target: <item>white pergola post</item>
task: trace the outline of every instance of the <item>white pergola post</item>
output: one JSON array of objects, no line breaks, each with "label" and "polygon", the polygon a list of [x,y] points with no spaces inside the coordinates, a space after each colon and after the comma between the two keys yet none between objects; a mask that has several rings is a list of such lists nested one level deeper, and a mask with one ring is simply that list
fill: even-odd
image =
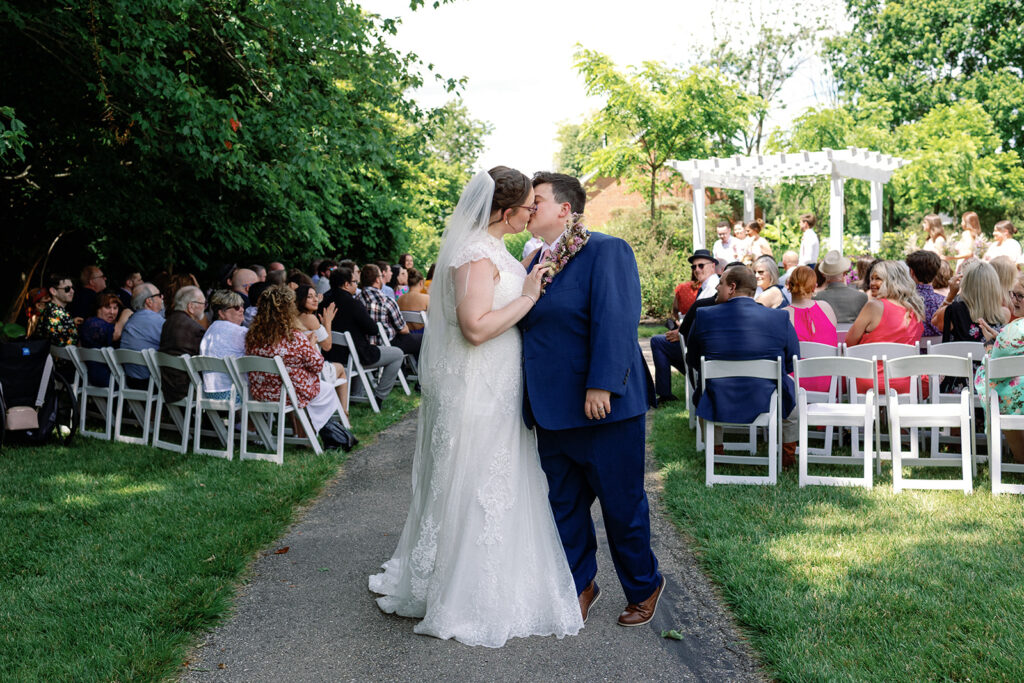
[{"label": "white pergola post", "polygon": [[870,233],[869,244],[871,253],[875,254],[879,252],[881,244],[883,228],[883,183],[874,179],[870,184]]},{"label": "white pergola post", "polygon": [[744,224],[748,223],[754,220],[755,214],[755,187],[753,183],[750,183],[744,189]]},{"label": "white pergola post", "polygon": [[830,212],[830,230],[829,249],[843,252],[844,208],[844,179],[834,166],[831,173]]},{"label": "white pergola post", "polygon": [[705,241],[705,226],[706,222],[705,195],[702,179],[699,173],[690,179],[693,195],[692,203],[693,217],[693,250],[706,248]]}]

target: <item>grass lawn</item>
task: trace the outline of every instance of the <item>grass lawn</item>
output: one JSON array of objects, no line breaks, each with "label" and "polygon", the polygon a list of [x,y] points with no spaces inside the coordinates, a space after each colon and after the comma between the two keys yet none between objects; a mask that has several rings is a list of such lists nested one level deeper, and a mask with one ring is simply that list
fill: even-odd
[{"label": "grass lawn", "polygon": [[[980,467],[973,496],[955,492],[910,491],[894,495],[887,463],[872,490],[816,486],[799,489],[795,470],[783,472],[778,486],[704,486],[704,454],[696,452],[694,435],[687,426],[685,406],[680,402],[658,410],[653,422],[654,452],[663,470],[666,503],[677,525],[692,538],[704,568],[711,575],[773,677],[782,680],[1024,680],[1024,659],[1019,655],[1024,632],[1024,497],[1008,495],[993,498],[987,481],[988,467]],[[675,395],[683,396],[682,377],[675,373]]]},{"label": "grass lawn", "polygon": [[[0,452],[0,515],[5,523],[0,550],[0,678],[6,680],[172,680],[198,634],[218,622],[230,608],[236,587],[255,553],[278,537],[295,517],[297,508],[313,498],[346,459],[340,451],[315,456],[308,449],[292,448],[286,452],[283,466],[257,461],[229,461],[193,454],[181,455],[144,447],[77,438],[70,448],[19,448]],[[396,390],[383,414],[375,415],[364,404],[353,405],[352,422],[362,443],[418,405],[418,396],[407,397]]]},{"label": "grass lawn", "polygon": [[643,339],[647,339],[658,334],[664,334],[667,330],[666,326],[662,323],[652,324],[642,324],[638,326],[638,338]]}]

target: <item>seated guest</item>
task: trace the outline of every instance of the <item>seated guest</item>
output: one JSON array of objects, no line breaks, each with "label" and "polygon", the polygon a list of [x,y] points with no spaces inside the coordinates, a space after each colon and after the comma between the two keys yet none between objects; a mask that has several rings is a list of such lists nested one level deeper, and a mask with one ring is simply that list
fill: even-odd
[{"label": "seated guest", "polygon": [[937,295],[946,298],[948,293],[950,280],[953,276],[953,271],[947,260],[943,259],[938,272],[932,282],[933,289]]},{"label": "seated guest", "polygon": [[696,300],[700,288],[700,284],[697,279],[697,272],[692,270],[690,279],[677,285],[673,294],[673,305],[672,312],[674,319],[687,313]]},{"label": "seated guest", "polygon": [[141,275],[138,271],[132,271],[130,270],[123,275],[120,280],[120,285],[117,291],[117,294],[121,302],[121,310],[131,310],[131,302],[132,292],[135,287],[143,282]]},{"label": "seated guest", "polygon": [[72,317],[80,321],[93,314],[96,309],[96,295],[107,289],[107,282],[106,277],[98,266],[91,265],[83,268],[80,277],[81,286],[75,290],[74,297],[69,310]]},{"label": "seated guest", "polygon": [[42,318],[43,311],[50,302],[50,295],[47,287],[41,287],[29,291],[26,297],[25,305],[21,316],[17,322],[23,325],[26,331],[25,338],[33,338],[37,327]]},{"label": "seated guest", "polygon": [[[422,335],[412,335],[396,302],[383,293],[383,275],[376,264],[366,264],[361,271],[361,291],[358,298],[373,321],[382,325],[392,346],[399,348],[406,354],[418,360],[422,339]],[[378,334],[371,334],[369,338],[370,343],[379,346],[385,344]]]},{"label": "seated guest", "polygon": [[[131,310],[120,311],[120,299],[116,293],[100,293],[96,298],[97,309],[93,315],[84,321],[79,331],[80,345],[85,348],[97,349],[117,346],[122,336],[123,329],[128,319],[132,314]],[[108,386],[110,372],[106,363],[90,361],[87,364],[89,383],[95,386]]]},{"label": "seated guest", "polygon": [[[302,329],[307,332],[307,338],[324,353],[329,352],[333,346],[331,326],[336,312],[336,304],[330,303],[317,315],[320,299],[315,288],[304,285],[295,290],[298,319]],[[326,382],[333,387],[339,377],[345,378],[345,370],[341,363],[329,362],[324,364],[320,378],[322,382]],[[344,410],[348,415],[348,383],[336,387],[339,399]]]},{"label": "seated guest", "polygon": [[[869,285],[873,294],[873,299],[867,302],[848,332],[845,343],[849,346],[881,342],[912,344],[919,342],[923,328],[924,304],[916,290],[908,268],[904,262],[878,260],[871,269]],[[890,387],[900,393],[909,393],[910,378],[897,378],[890,381]],[[862,393],[872,388],[871,380],[857,379],[857,390]],[[878,360],[878,387],[884,388],[882,362]]]},{"label": "seated guest", "polygon": [[[246,353],[269,358],[280,356],[286,368],[300,407],[306,409],[313,427],[322,437],[326,448],[341,446],[331,441],[331,433],[324,430],[331,417],[340,410],[340,403],[331,385],[320,381],[319,376],[325,361],[318,349],[308,339],[304,330],[299,329],[298,313],[295,304],[295,293],[286,286],[269,287],[261,296],[257,313],[246,337]],[[262,372],[251,372],[249,379],[250,393],[254,399],[262,401],[279,401],[281,396],[282,382],[280,377]]]},{"label": "seated guest", "polygon": [[382,280],[382,286],[379,288],[382,293],[393,301],[397,301],[397,296],[394,290],[389,284],[393,276],[393,273],[389,264],[384,261],[378,261],[374,263],[380,271]]},{"label": "seated guest", "polygon": [[[375,336],[379,333],[376,325],[356,295],[358,283],[350,267],[341,266],[331,276],[333,300],[337,310],[333,323],[336,331],[350,333],[359,359],[364,369],[383,368],[382,373],[377,381],[374,393],[379,404],[383,405],[384,398],[389,394],[395,383],[405,355],[401,348],[376,346],[370,343],[369,336]],[[347,363],[349,350],[336,346],[328,354],[329,359],[343,364]],[[368,388],[362,387],[357,377],[353,377],[352,396],[365,396]]]},{"label": "seated guest", "polygon": [[1013,287],[1010,292],[1012,306],[1011,311],[1011,321],[1024,317],[1024,273],[1020,273],[1016,278]]},{"label": "seated guest", "polygon": [[392,280],[388,283],[395,293],[397,298],[408,292],[408,270],[398,264],[391,266]]},{"label": "seated guest", "polygon": [[[318,264],[316,272],[317,276],[315,279],[315,292],[321,295],[326,293],[330,288],[330,274],[338,267],[338,263],[332,259],[323,259]],[[303,285],[306,283],[298,283]]]},{"label": "seated guest", "polygon": [[718,264],[716,260],[707,249],[698,249],[688,259],[691,266],[692,278],[694,273],[697,281],[700,285],[696,300],[710,299],[716,295],[716,287],[720,277],[716,272]]},{"label": "seated guest", "polygon": [[[793,356],[799,355],[799,341],[786,313],[758,305],[753,299],[756,283],[755,276],[748,267],[740,265],[726,269],[717,288],[718,304],[698,310],[688,339],[686,363],[699,374],[701,357],[710,360],[746,360],[783,358],[783,415],[787,416],[783,423],[784,465],[789,466],[794,462],[797,437],[794,388],[791,376]],[[774,380],[731,378],[709,380],[706,394],[702,393],[699,379],[694,386],[694,401],[698,418],[719,422],[748,423],[769,409],[769,400],[776,387]],[[721,432],[717,429],[713,436],[716,452],[722,452]]]},{"label": "seated guest", "polygon": [[[672,323],[677,325],[669,329],[667,333],[652,336],[649,342],[655,369],[655,387],[658,405],[679,399],[671,392],[671,368],[674,367],[682,373],[686,372],[679,339],[682,322],[689,316],[689,311],[693,310],[699,288],[698,269],[692,269],[690,280],[677,286],[674,292],[672,311]],[[718,301],[715,296],[701,301],[714,303]],[[679,324],[674,323],[678,318]]]},{"label": "seated guest", "polygon": [[[125,324],[121,339],[121,348],[136,351],[159,348],[164,319],[164,298],[155,285],[151,283],[145,282],[133,288],[132,301],[132,315]],[[148,368],[142,365],[130,364],[125,366],[126,382],[131,389],[147,389],[150,375]]]},{"label": "seated guest", "polygon": [[[838,345],[838,340],[836,316],[830,304],[825,301],[818,301],[812,298],[817,282],[814,270],[806,266],[798,266],[787,280],[787,287],[791,294],[792,304],[788,310],[790,321],[796,332],[799,341],[814,342],[834,347]],[[830,379],[822,377],[801,378],[800,386],[810,391],[825,391],[829,389]]]},{"label": "seated guest", "polygon": [[[989,400],[989,392],[994,389],[997,394],[1001,414],[1018,415],[1024,413],[1024,378],[1015,377],[989,382],[985,376],[985,366],[981,365],[976,372],[974,385],[978,395],[987,405]],[[990,353],[992,358],[1019,356],[1024,352],[1024,320],[1017,320],[1005,326],[995,338]],[[1002,433],[1006,440],[1013,459],[1017,463],[1024,463],[1024,431],[1003,429]]]},{"label": "seated guest", "polygon": [[[424,289],[424,280],[422,275],[414,267],[408,271],[408,284],[409,288],[408,292],[399,297],[397,301],[400,311],[423,312],[429,310],[429,298]],[[411,332],[416,333],[422,333],[423,327],[420,323],[408,323]]]},{"label": "seated guest", "polygon": [[943,297],[935,293],[931,284],[941,267],[942,259],[932,251],[920,250],[908,255],[906,262],[918,293],[924,303],[925,316],[923,322],[923,337],[935,337],[942,334],[941,330],[932,325],[931,321],[943,301]]},{"label": "seated guest", "polygon": [[67,309],[73,299],[74,288],[69,277],[63,275],[51,274],[48,279],[48,290],[50,301],[43,310],[40,320],[36,327],[35,333],[38,338],[47,339],[52,346],[73,346],[78,344],[78,329]]},{"label": "seated guest", "polygon": [[[268,271],[265,279],[261,282],[257,282],[257,284],[264,284],[268,286],[277,286],[285,284],[287,282],[288,272],[281,270],[276,270],[274,271]],[[258,301],[258,297],[252,297],[253,301]]]},{"label": "seated guest", "polygon": [[257,276],[259,282],[266,282],[267,271],[263,265],[258,264],[254,264],[249,266],[249,270],[252,270]]},{"label": "seated guest", "polygon": [[1014,236],[1016,229],[1010,220],[1003,220],[996,223],[993,228],[993,241],[984,254],[983,259],[990,262],[994,259],[1000,257],[1007,257],[1015,265],[1022,256],[1022,247]]},{"label": "seated guest", "polygon": [[[244,318],[243,300],[238,293],[224,288],[211,293],[210,304],[212,315],[212,322],[203,335],[199,345],[199,354],[218,358],[239,357],[245,355],[245,341],[248,330],[241,325]],[[205,372],[203,376],[203,393],[205,397],[213,399],[228,399],[233,384],[229,376],[223,373]],[[236,397],[239,403],[242,397]]]},{"label": "seated guest", "polygon": [[960,341],[984,341],[984,335],[978,320],[983,320],[992,328],[998,332],[1010,320],[1011,312],[1004,304],[1003,291],[993,265],[973,258],[962,265],[962,277],[959,284],[959,295],[952,302],[947,294],[947,304],[936,313],[932,322],[937,326],[941,326],[943,342]]},{"label": "seated guest", "polygon": [[430,285],[432,281],[435,267],[436,263],[430,265],[427,272],[424,283],[424,292],[429,294]]},{"label": "seated guest", "polygon": [[783,255],[781,265],[784,272],[779,276],[779,284],[785,286],[789,276],[800,264],[799,261],[799,254],[795,251],[790,250],[785,252]]},{"label": "seated guest", "polygon": [[867,296],[868,300],[874,300],[876,289],[871,286],[872,273],[875,266],[882,261],[869,255],[868,257],[862,257],[858,260],[857,267],[859,285],[858,286]]},{"label": "seated guest", "polygon": [[414,266],[414,260],[411,254],[406,253],[401,255],[398,260],[398,264],[405,268],[407,271],[412,269]]},{"label": "seated guest", "polygon": [[753,269],[757,284],[763,291],[755,298],[756,302],[769,308],[783,308],[789,303],[783,291],[783,287],[779,283],[778,269],[774,259],[768,256],[761,256],[754,261]]},{"label": "seated guest", "polygon": [[176,273],[168,277],[167,286],[160,289],[164,293],[166,300],[172,302],[175,300],[177,292],[182,288],[191,286],[198,287],[198,282],[194,275],[190,273]]},{"label": "seated guest", "polygon": [[231,276],[228,283],[231,289],[237,293],[242,297],[245,314],[243,325],[248,327],[256,312],[256,301],[249,298],[249,289],[259,281],[257,275],[252,271],[246,268],[238,268]]},{"label": "seated guest", "polygon": [[[159,351],[176,356],[200,354],[200,346],[205,330],[199,322],[204,319],[206,300],[201,290],[194,286],[186,286],[179,289],[174,297],[173,310],[168,312],[161,333]],[[187,396],[190,380],[186,372],[168,368],[162,368],[161,375],[164,401],[172,403]]]},{"label": "seated guest", "polygon": [[1005,256],[1001,256],[988,261],[995,271],[998,279],[1000,288],[1003,294],[1004,304],[1008,309],[1012,309],[1013,305],[1010,299],[1010,293],[1013,288],[1019,274],[1016,263]]}]

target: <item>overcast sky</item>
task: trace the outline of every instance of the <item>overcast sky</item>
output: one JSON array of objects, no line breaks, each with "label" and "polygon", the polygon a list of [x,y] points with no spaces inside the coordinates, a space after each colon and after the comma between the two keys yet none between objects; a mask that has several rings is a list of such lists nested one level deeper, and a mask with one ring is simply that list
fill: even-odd
[{"label": "overcast sky", "polygon": [[[672,0],[629,0],[621,3],[598,0],[519,0],[513,3],[490,0],[458,0],[435,9],[408,10],[408,0],[362,0],[364,10],[403,20],[391,45],[402,52],[414,52],[445,76],[469,78],[462,97],[472,116],[491,123],[495,128],[479,161],[480,169],[503,163],[529,173],[552,168],[558,145],[555,139],[558,124],[565,121],[578,122],[603,103],[598,99],[585,97],[582,79],[571,66],[576,43],[609,55],[620,68],[655,59],[675,65],[692,65],[700,47],[709,45],[713,30],[708,8],[716,3]],[[772,122],[783,126],[807,107],[829,102],[828,88],[820,61],[810,57],[786,86],[782,98],[787,108],[772,111]],[[438,106],[451,97],[438,88],[426,87],[414,95],[424,106]],[[718,11],[719,33],[725,23],[737,40],[746,39],[738,27],[750,24],[748,9],[732,23]],[[843,22],[838,0],[809,0],[818,2],[833,26]],[[770,0],[748,0],[754,7],[772,4]]]}]

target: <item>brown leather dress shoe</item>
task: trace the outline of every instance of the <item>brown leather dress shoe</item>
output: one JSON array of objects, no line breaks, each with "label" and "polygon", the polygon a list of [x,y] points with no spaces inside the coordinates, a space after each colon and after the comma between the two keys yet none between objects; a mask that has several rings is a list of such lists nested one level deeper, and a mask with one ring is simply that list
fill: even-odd
[{"label": "brown leather dress shoe", "polygon": [[601,594],[601,590],[593,579],[578,597],[583,621],[586,624],[590,608],[597,602]]},{"label": "brown leather dress shoe", "polygon": [[783,442],[782,461],[782,465],[784,469],[792,468],[796,463],[796,453],[798,442]]},{"label": "brown leather dress shoe", "polygon": [[663,575],[661,584],[650,597],[638,604],[630,603],[620,615],[618,619],[618,624],[627,627],[639,626],[649,623],[652,619],[655,613],[657,606],[667,581]]}]

